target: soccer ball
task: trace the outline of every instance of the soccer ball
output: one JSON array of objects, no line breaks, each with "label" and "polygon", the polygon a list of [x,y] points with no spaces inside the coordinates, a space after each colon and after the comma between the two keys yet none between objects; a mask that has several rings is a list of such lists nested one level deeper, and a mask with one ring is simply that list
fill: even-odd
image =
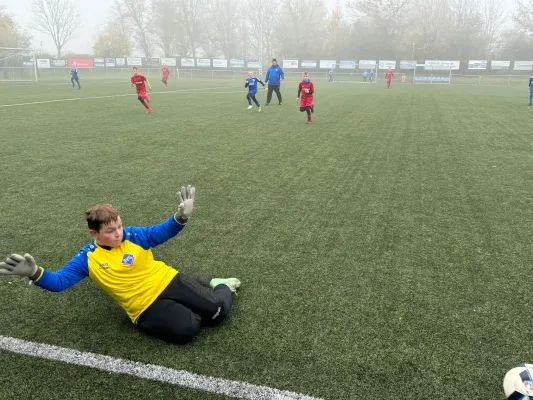
[{"label": "soccer ball", "polygon": [[533,400],[533,364],[521,364],[507,372],[504,378],[503,383],[504,392],[507,399],[512,400]]}]

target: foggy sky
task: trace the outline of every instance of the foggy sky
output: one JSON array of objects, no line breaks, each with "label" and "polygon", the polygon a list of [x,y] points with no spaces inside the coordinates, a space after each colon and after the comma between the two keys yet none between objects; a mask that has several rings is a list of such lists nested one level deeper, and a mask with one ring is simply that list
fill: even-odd
[{"label": "foggy sky", "polygon": [[[76,37],[67,43],[63,50],[65,52],[71,51],[77,53],[92,53],[92,48],[99,26],[103,25],[108,11],[112,4],[112,0],[93,0],[89,1],[80,1],[76,2],[81,14],[83,23],[83,27],[76,33]],[[32,45],[35,49],[41,49],[41,43],[43,50],[48,53],[55,54],[56,50],[53,42],[50,37],[34,30],[30,29],[32,17],[29,4],[29,0],[0,0],[0,4],[6,7],[8,13],[13,16],[17,23],[25,30],[33,36]],[[514,9],[514,0],[500,0],[511,8]],[[331,7],[335,5],[336,0],[326,0],[325,3]],[[136,55],[140,56],[143,54],[132,54],[132,57]],[[340,1],[345,4],[346,0]]]}]

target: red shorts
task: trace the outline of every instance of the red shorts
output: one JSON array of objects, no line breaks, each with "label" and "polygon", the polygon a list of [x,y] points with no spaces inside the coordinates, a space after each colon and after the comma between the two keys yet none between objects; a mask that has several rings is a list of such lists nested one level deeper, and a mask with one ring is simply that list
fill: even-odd
[{"label": "red shorts", "polygon": [[313,97],[307,97],[305,98],[301,98],[300,106],[301,108],[310,107],[313,105]]},{"label": "red shorts", "polygon": [[142,90],[137,92],[138,97],[140,97],[144,100],[149,99],[148,95],[147,94],[146,90]]},{"label": "red shorts", "polygon": [[163,80],[168,80],[169,76],[170,75],[163,75],[163,79],[162,77]]}]

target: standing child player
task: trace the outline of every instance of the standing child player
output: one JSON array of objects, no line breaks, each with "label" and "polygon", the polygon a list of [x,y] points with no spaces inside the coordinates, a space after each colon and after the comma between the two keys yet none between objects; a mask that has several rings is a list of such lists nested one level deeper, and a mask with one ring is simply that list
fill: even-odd
[{"label": "standing child player", "polygon": [[334,78],[333,74],[334,74],[333,70],[330,70],[329,73],[329,83],[333,83],[334,82]]},{"label": "standing child player", "polygon": [[532,72],[530,77],[529,78],[529,105],[532,106],[533,106],[533,72]]},{"label": "standing child player", "polygon": [[387,89],[390,89],[391,81],[393,78],[394,77],[393,72],[391,68],[389,68],[386,73],[385,79],[386,78]]},{"label": "standing child player", "polygon": [[167,64],[163,64],[162,67],[162,81],[165,85],[165,88],[168,88],[169,68],[165,65]]},{"label": "standing child player", "polygon": [[254,72],[250,71],[248,73],[248,78],[246,79],[245,88],[248,88],[248,93],[246,97],[248,101],[249,107],[248,105],[248,110],[253,108],[252,101],[255,103],[258,108],[258,111],[261,112],[261,105],[256,98],[258,87],[258,83],[264,87],[266,85],[256,77],[254,77]]},{"label": "standing child player", "polygon": [[82,89],[81,88],[78,75],[78,71],[76,62],[73,62],[72,67],[70,73],[72,86],[74,89],[75,85],[74,82],[76,82],[78,86],[78,89]]},{"label": "standing child player", "polygon": [[145,81],[151,91],[151,85],[147,78],[143,75],[138,72],[138,68],[134,67],[133,70],[133,75],[131,78],[131,87],[135,86],[137,91],[138,99],[143,105],[147,110],[147,114],[152,112],[150,105],[149,107],[150,99],[148,95],[147,96]]},{"label": "standing child player", "polygon": [[372,69],[369,73],[369,83],[373,83],[374,73],[374,72]]},{"label": "standing child player", "polygon": [[314,84],[310,80],[308,72],[304,72],[303,76],[303,80],[299,83],[298,96],[296,100],[300,102],[300,112],[307,112],[307,123],[310,124],[312,123],[312,113],[314,113],[314,107],[313,103],[314,99]]}]

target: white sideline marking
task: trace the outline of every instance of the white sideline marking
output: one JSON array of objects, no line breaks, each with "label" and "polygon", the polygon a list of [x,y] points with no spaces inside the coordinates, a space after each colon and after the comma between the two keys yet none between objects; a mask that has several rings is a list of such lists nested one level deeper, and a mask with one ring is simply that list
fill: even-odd
[{"label": "white sideline marking", "polygon": [[[58,99],[54,100],[38,101],[34,102],[20,103],[0,105],[0,108],[20,106],[32,105],[71,101],[84,100],[98,99],[111,98],[132,96],[136,96],[136,94],[129,93],[127,94],[108,95],[102,96],[82,97],[78,98]],[[234,87],[236,86],[225,86],[223,87],[202,88],[194,89],[187,89],[171,91],[151,92],[148,93],[155,94],[180,93],[187,93],[204,91],[208,90],[225,89]],[[212,94],[221,93],[237,93],[235,90],[230,92],[215,92]],[[243,90],[239,90],[238,92],[243,92]]]},{"label": "white sideline marking", "polygon": [[128,375],[136,377],[209,392],[217,394],[221,394],[241,399],[258,400],[323,400],[311,396],[272,388],[264,386],[259,386],[239,381],[234,381],[195,374],[188,372],[151,364],[147,364],[86,352],[8,337],[0,336],[0,349],[24,355],[78,365],[109,372]]}]

